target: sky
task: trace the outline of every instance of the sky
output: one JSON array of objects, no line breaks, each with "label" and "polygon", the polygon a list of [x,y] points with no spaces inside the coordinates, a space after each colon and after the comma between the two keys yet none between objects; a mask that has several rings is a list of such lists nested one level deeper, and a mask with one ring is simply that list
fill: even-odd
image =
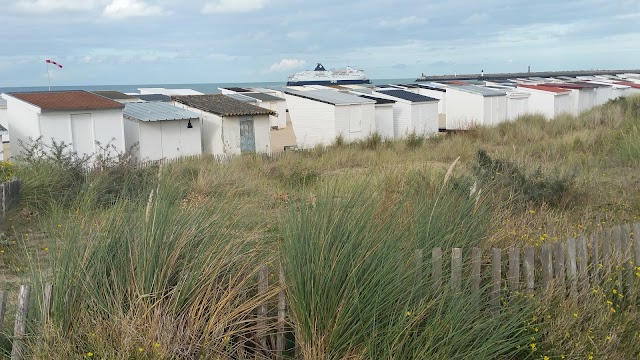
[{"label": "sky", "polygon": [[532,71],[593,69],[639,69],[640,62],[640,0],[542,0],[530,1],[494,0],[477,1],[459,0],[436,1],[424,0],[330,0],[318,1],[296,0],[0,0],[0,87],[23,86],[44,86],[48,83],[45,59],[57,60],[64,68],[49,68],[52,85],[170,84],[286,81],[287,76],[302,70],[312,70],[319,61],[328,69],[349,66],[364,70],[371,79],[415,78],[424,73],[429,75],[463,73],[526,71],[529,65]]}]

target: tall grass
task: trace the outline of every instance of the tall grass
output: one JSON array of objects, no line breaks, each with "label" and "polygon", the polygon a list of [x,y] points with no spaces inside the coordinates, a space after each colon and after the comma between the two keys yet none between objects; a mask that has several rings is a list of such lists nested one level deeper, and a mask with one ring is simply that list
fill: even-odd
[{"label": "tall grass", "polygon": [[235,221],[240,214],[232,201],[215,201],[194,205],[184,203],[179,185],[161,180],[149,202],[121,200],[105,212],[71,213],[62,209],[52,216],[51,228],[57,236],[56,245],[51,249],[53,272],[50,279],[56,286],[52,316],[54,325],[46,335],[51,341],[46,343],[34,342],[34,357],[64,359],[81,357],[87,353],[109,359],[128,359],[132,357],[200,358],[261,356],[263,350],[253,337],[258,326],[251,316],[277,289],[272,287],[271,293],[257,295],[255,287],[255,275],[263,260],[252,229],[235,227]]},{"label": "tall grass", "polygon": [[[522,323],[527,311],[516,311],[506,316],[494,317],[490,314],[469,312],[483,300],[466,296],[458,297],[432,291],[415,260],[416,250],[451,245],[470,247],[479,243],[488,219],[482,211],[482,206],[466,188],[463,196],[455,186],[430,184],[423,178],[407,179],[398,192],[405,195],[391,196],[366,183],[357,191],[342,193],[340,188],[331,187],[319,194],[315,202],[300,202],[291,208],[290,218],[284,225],[284,239],[281,250],[294,329],[305,359],[442,358],[495,357],[511,355],[516,351],[515,344],[526,344]],[[485,330],[494,333],[479,340]]]}]

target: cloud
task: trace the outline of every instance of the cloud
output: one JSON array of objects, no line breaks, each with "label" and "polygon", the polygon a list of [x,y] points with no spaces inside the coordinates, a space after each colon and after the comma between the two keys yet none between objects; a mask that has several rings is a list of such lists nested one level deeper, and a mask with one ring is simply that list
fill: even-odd
[{"label": "cloud", "polygon": [[282,72],[291,70],[302,67],[307,63],[303,60],[297,59],[283,59],[279,62],[274,64],[269,68],[268,72],[272,73],[275,72]]},{"label": "cloud", "polygon": [[207,14],[239,13],[251,12],[263,9],[268,2],[268,0],[216,0],[205,4],[202,9],[202,13]]},{"label": "cloud", "polygon": [[149,4],[141,0],[113,0],[110,4],[106,6],[102,14],[105,18],[114,19],[119,19],[132,17],[161,16],[168,15],[170,12],[159,6]]},{"label": "cloud", "polygon": [[88,11],[92,10],[97,6],[99,2],[94,0],[20,0],[13,4],[12,8],[18,11],[32,13],[64,12],[67,11]]},{"label": "cloud", "polygon": [[490,16],[486,13],[475,13],[468,17],[462,22],[463,24],[472,25],[476,25],[485,23],[489,20]]},{"label": "cloud", "polygon": [[303,40],[307,38],[309,34],[307,32],[303,31],[293,31],[286,34],[286,37],[293,40]]},{"label": "cloud", "polygon": [[614,18],[621,20],[640,20],[640,12],[635,12],[637,13],[632,13],[620,15],[619,15]]},{"label": "cloud", "polygon": [[391,19],[393,20],[383,19],[377,23],[377,27],[382,28],[387,28],[402,29],[411,26],[425,24],[429,21],[425,18],[414,16],[409,16],[398,19]]}]

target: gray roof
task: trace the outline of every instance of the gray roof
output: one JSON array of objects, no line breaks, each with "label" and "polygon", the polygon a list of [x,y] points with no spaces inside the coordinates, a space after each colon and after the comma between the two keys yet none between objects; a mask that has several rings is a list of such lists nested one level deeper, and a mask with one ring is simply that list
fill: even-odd
[{"label": "gray roof", "polygon": [[363,94],[361,95],[357,95],[360,97],[373,100],[376,101],[376,105],[393,104],[397,102],[394,100],[383,98],[372,96]]},{"label": "gray roof", "polygon": [[257,92],[255,93],[242,93],[242,96],[243,95],[257,99],[263,101],[268,101],[266,102],[275,101],[284,101],[286,100],[269,94]]},{"label": "gray roof", "polygon": [[455,86],[452,86],[449,88],[475,94],[481,95],[485,97],[498,96],[505,96],[507,92],[499,91],[485,87],[470,85],[459,85]]},{"label": "gray roof", "polygon": [[224,95],[243,102],[250,103],[257,105],[259,101],[255,98],[247,96],[243,93],[231,93],[227,94],[224,94]]},{"label": "gray roof", "polygon": [[99,91],[93,91],[93,93],[113,100],[131,100],[136,98],[118,91],[108,90],[104,90]]},{"label": "gray roof", "polygon": [[149,102],[169,102],[171,101],[171,97],[167,95],[161,94],[141,94],[139,95],[135,95],[138,99]]},{"label": "gray roof", "polygon": [[172,105],[167,103],[159,102],[147,102],[143,103],[129,103],[125,105],[124,113],[124,117],[128,119],[143,121],[156,121],[179,120],[195,119],[199,118],[199,115],[195,113]]},{"label": "gray roof", "polygon": [[216,94],[212,95],[199,95],[177,96],[171,97],[175,101],[200,110],[222,116],[264,115],[276,115],[276,112],[243,102],[221,94]]},{"label": "gray roof", "polygon": [[285,93],[296,96],[316,101],[334,105],[368,104],[373,104],[376,100],[366,99],[359,96],[348,94],[332,90],[312,90],[306,91],[286,90]]},{"label": "gray roof", "polygon": [[407,91],[403,90],[378,90],[379,93],[393,97],[409,101],[413,103],[440,101],[438,99],[422,95]]}]

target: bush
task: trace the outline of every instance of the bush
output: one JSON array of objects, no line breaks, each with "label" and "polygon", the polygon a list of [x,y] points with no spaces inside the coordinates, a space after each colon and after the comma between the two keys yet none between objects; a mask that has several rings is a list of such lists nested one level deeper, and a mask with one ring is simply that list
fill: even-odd
[{"label": "bush", "polygon": [[424,137],[419,135],[414,132],[412,132],[407,136],[406,141],[406,147],[409,149],[415,149],[421,147],[424,142]]},{"label": "bush", "polygon": [[476,163],[474,167],[474,171],[479,183],[484,187],[492,187],[498,189],[504,189],[508,191],[510,195],[514,195],[522,198],[527,203],[532,203],[536,205],[547,204],[551,206],[559,206],[565,202],[565,197],[572,188],[576,176],[576,172],[566,175],[552,175],[544,174],[540,168],[528,174],[522,169],[513,163],[503,160],[493,158],[487,154],[487,152],[482,149],[478,151]]}]

